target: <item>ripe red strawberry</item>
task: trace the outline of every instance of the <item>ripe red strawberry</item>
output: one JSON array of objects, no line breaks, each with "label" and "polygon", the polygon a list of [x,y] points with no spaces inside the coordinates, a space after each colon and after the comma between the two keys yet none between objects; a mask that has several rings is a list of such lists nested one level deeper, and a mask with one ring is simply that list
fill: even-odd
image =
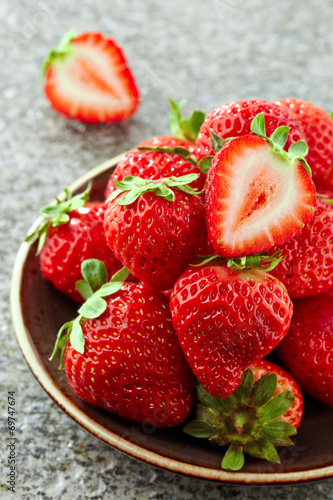
[{"label": "ripe red strawberry", "polygon": [[107,242],[124,265],[142,282],[156,287],[160,290],[171,288],[176,280],[200,251],[201,247],[206,243],[205,208],[196,192],[186,185],[196,179],[197,174],[189,174],[185,176],[165,178],[154,181],[145,180],[139,177],[127,177],[121,182],[115,181],[119,189],[113,192],[109,200],[106,211],[104,225]]},{"label": "ripe red strawberry", "polygon": [[292,314],[292,304],[283,284],[262,269],[240,269],[248,263],[243,259],[234,265],[230,260],[228,265],[237,267],[235,269],[219,263],[207,263],[200,267],[188,268],[174,285],[170,305],[173,323],[186,358],[193,372],[207,391],[214,396],[225,397],[232,393],[239,385],[244,371],[254,362],[262,358],[272,350],[287,332]]},{"label": "ripe red strawberry", "polygon": [[273,248],[272,253],[281,250],[281,254],[284,258],[271,273],[285,284],[290,296],[294,298],[306,297],[316,295],[325,291],[333,287],[333,206],[318,198],[314,213],[314,218],[306,224],[300,233],[284,244]]},{"label": "ripe red strawberry", "polygon": [[135,113],[139,104],[139,93],[136,83],[120,46],[112,38],[107,38],[99,33],[84,33],[77,36],[71,31],[60,44],[57,49],[52,49],[46,59],[43,66],[43,74],[45,74],[45,95],[54,109],[67,117],[85,122],[98,123],[119,122],[127,119]]},{"label": "ripe red strawberry", "polygon": [[[167,299],[158,293],[142,285],[122,282],[124,270],[119,272],[110,282],[105,283],[106,271],[103,267],[99,273],[99,261],[89,260],[83,263],[82,272],[86,280],[84,289],[90,288],[90,296],[80,309],[78,318],[66,324],[59,332],[52,358],[59,347],[62,351],[63,363],[69,384],[78,396],[87,402],[118,414],[123,417],[157,427],[177,426],[187,417],[191,409],[194,395],[194,378],[185,360],[172,325]],[[96,284],[96,275],[100,278]]]},{"label": "ripe red strawberry", "polygon": [[331,290],[314,297],[294,300],[294,313],[289,330],[286,336],[277,348],[280,357],[286,368],[297,381],[303,391],[329,406],[333,406],[333,292]]},{"label": "ripe red strawberry", "polygon": [[283,150],[288,134],[288,127],[280,127],[274,131],[270,139],[266,136],[264,116],[259,113],[252,122],[251,130],[258,135],[247,135],[228,141],[214,157],[207,176],[206,193],[208,237],[216,253],[228,257],[236,257],[267,251],[274,245],[281,245],[299,233],[304,225],[313,218],[313,208],[316,202],[314,185],[310,177],[307,165],[303,157],[308,150],[304,142],[294,143],[287,152]]},{"label": "ripe red strawberry", "polygon": [[90,188],[86,191],[74,197],[66,190],[62,201],[58,200],[56,205],[47,206],[41,211],[42,219],[39,225],[27,236],[26,241],[30,243],[39,238],[39,245],[38,250],[42,274],[59,290],[67,295],[75,301],[82,302],[82,298],[76,288],[76,282],[81,279],[81,263],[87,258],[97,258],[105,263],[110,277],[123,266],[109,247],[106,241],[103,225],[105,210],[105,204],[100,202],[87,202]]},{"label": "ripe red strawberry", "polygon": [[[191,183],[191,187],[200,191],[204,188],[205,176],[199,169],[195,161],[185,149],[168,149],[163,151],[164,147],[151,150],[135,150],[128,153],[120,160],[111,176],[106,189],[105,198],[107,199],[113,191],[117,189],[114,180],[121,181],[128,176],[138,176],[144,179],[148,179],[155,180],[160,178],[173,176],[177,177],[193,173],[198,174],[197,178]],[[178,155],[177,151],[181,152]]]},{"label": "ripe red strawberry", "polygon": [[223,105],[215,109],[207,115],[200,130],[198,138],[196,142],[195,154],[199,162],[205,156],[214,155],[214,151],[211,141],[211,130],[224,139],[234,137],[238,137],[251,134],[250,126],[253,119],[258,113],[263,113],[266,121],[267,133],[270,136],[275,129],[280,126],[287,126],[291,129],[286,147],[288,149],[290,145],[305,138],[302,127],[291,111],[283,108],[276,103],[259,99],[250,99],[231,102]]},{"label": "ripe red strawberry", "polygon": [[278,103],[288,108],[302,125],[304,130],[305,140],[309,147],[309,152],[306,158],[312,170],[314,182],[318,188],[326,188],[333,189],[333,121],[332,117],[319,107],[312,103],[296,98],[281,99]]},{"label": "ripe red strawberry", "polygon": [[196,419],[186,424],[184,431],[191,436],[208,439],[214,445],[229,446],[221,464],[224,469],[233,471],[240,470],[245,463],[244,452],[257,458],[262,458],[272,462],[281,463],[275,446],[294,445],[288,436],[296,434],[296,428],[299,424],[302,416],[303,400],[299,387],[289,374],[272,363],[262,360],[247,369],[237,390],[227,397],[221,399],[212,396],[204,390],[202,386],[197,387],[199,403],[196,408]]}]

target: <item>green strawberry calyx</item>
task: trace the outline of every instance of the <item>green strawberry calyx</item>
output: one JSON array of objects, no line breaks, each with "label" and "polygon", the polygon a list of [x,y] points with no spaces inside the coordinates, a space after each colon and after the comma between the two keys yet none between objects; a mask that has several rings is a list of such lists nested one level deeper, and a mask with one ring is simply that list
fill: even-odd
[{"label": "green strawberry calyx", "polygon": [[251,269],[260,269],[268,272],[274,269],[285,257],[281,256],[282,250],[280,250],[271,255],[267,252],[263,252],[242,257],[238,258],[228,258],[222,257],[216,254],[212,254],[207,256],[199,256],[195,257],[201,262],[197,264],[191,264],[192,267],[200,267],[206,264],[211,263],[215,263],[225,265],[231,269],[235,269],[241,271]]},{"label": "green strawberry calyx", "polygon": [[41,219],[37,225],[25,238],[25,242],[31,244],[35,241],[38,240],[37,256],[40,252],[45,242],[48,231],[50,227],[56,227],[69,222],[70,218],[68,214],[72,211],[82,207],[88,202],[92,185],[89,183],[86,189],[77,195],[73,196],[71,192],[66,188],[64,189],[61,197],[57,197],[54,204],[48,205],[43,208],[40,213],[41,215]]},{"label": "green strawberry calyx", "polygon": [[144,179],[140,177],[130,176],[126,177],[121,181],[113,180],[114,183],[118,189],[111,193],[107,200],[107,202],[113,201],[115,199],[121,194],[125,192],[124,196],[119,200],[118,205],[130,205],[140,196],[145,193],[151,192],[158,196],[170,201],[174,201],[175,197],[173,189],[176,189],[184,192],[190,195],[196,195],[203,192],[189,186],[188,184],[198,179],[200,174],[193,173],[178,177],[161,178],[156,180]]},{"label": "green strawberry calyx", "polygon": [[59,329],[53,351],[49,359],[52,360],[59,348],[61,352],[59,369],[64,369],[63,361],[65,348],[68,341],[69,340],[73,349],[82,354],[84,353],[85,339],[82,328],[82,324],[87,319],[92,319],[97,318],[106,311],[107,305],[105,298],[119,291],[125,281],[129,275],[129,271],[125,266],[114,274],[109,282],[106,267],[104,263],[97,259],[87,259],[81,263],[81,271],[83,279],[76,282],[76,287],[85,301],[79,309],[78,315],[74,320],[67,322]]},{"label": "green strawberry calyx", "polygon": [[199,110],[194,110],[187,118],[183,118],[182,113],[182,108],[186,101],[184,100],[179,101],[178,103],[174,101],[169,97],[170,110],[168,116],[171,133],[176,136],[189,142],[195,142],[198,136],[201,126],[204,121],[205,117],[205,113]]},{"label": "green strawberry calyx", "polygon": [[[297,161],[299,161],[308,173],[310,177],[312,176],[311,169],[304,157],[308,154],[308,145],[303,141],[299,141],[291,145],[287,151],[283,150],[287,141],[290,128],[286,126],[280,126],[275,129],[270,137],[266,136],[265,115],[261,112],[254,117],[251,122],[250,128],[252,132],[265,140],[272,148],[273,152],[284,159],[288,164],[293,164]],[[226,145],[229,142],[237,138],[238,137],[222,138],[211,129],[210,130],[210,139],[214,153],[216,153]],[[214,157],[213,155],[208,155],[200,160],[198,167],[203,173],[207,174]]]},{"label": "green strawberry calyx", "polygon": [[51,49],[46,57],[43,62],[41,70],[41,75],[43,78],[46,74],[50,66],[54,61],[58,61],[63,59],[71,53],[72,49],[71,41],[75,38],[77,34],[72,28],[63,38],[56,49],[55,48]]},{"label": "green strawberry calyx", "polygon": [[241,470],[245,462],[244,453],[257,458],[262,458],[275,463],[280,463],[280,459],[275,446],[294,445],[289,436],[296,434],[296,430],[294,426],[281,418],[289,409],[293,403],[294,399],[292,392],[286,391],[274,396],[277,386],[277,377],[275,373],[269,373],[263,376],[255,384],[252,369],[247,369],[243,375],[241,383],[234,393],[224,398],[212,397],[201,385],[197,386],[198,402],[196,406],[196,419],[186,424],[184,432],[194,437],[208,439],[213,445],[228,446],[221,464],[222,468],[229,471],[236,471]]},{"label": "green strawberry calyx", "polygon": [[292,164],[296,161],[299,161],[303,166],[311,178],[312,173],[310,167],[304,157],[308,154],[308,145],[303,141],[299,141],[291,145],[287,151],[283,150],[287,141],[290,128],[286,126],[281,126],[275,129],[270,137],[266,136],[265,118],[263,113],[261,112],[254,117],[251,123],[251,131],[265,140],[270,144],[275,153],[283,158],[288,162]]}]

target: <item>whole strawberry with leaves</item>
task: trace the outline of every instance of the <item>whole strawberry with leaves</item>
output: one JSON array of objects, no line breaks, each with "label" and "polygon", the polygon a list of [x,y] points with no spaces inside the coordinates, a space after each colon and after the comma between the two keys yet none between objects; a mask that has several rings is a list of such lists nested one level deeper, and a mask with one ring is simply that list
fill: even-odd
[{"label": "whole strawberry with leaves", "polygon": [[127,177],[139,177],[150,180],[156,180],[167,177],[179,177],[190,174],[198,174],[191,183],[191,187],[198,190],[202,190],[207,176],[199,170],[196,159],[183,147],[178,146],[171,148],[164,146],[154,147],[148,146],[146,147],[140,147],[126,154],[118,163],[109,180],[105,194],[106,200],[117,188],[115,181],[122,181]]},{"label": "whole strawberry with leaves", "polygon": [[69,384],[78,396],[90,404],[101,407],[128,419],[159,427],[167,427],[179,425],[188,415],[192,406],[194,395],[194,378],[186,362],[177,340],[177,336],[173,328],[167,299],[157,292],[140,284],[123,283],[129,272],[124,268],[108,281],[107,271],[103,263],[93,258],[82,263],[82,274],[84,278],[78,284],[78,288],[86,300],[80,308],[76,319],[67,323],[60,328],[51,360],[59,348],[61,352],[61,367],[64,367]]},{"label": "whole strawberry with leaves", "polygon": [[199,190],[203,189],[206,176],[199,170],[196,158],[192,155],[195,141],[199,132],[200,127],[204,119],[204,112],[195,109],[186,119],[182,115],[182,108],[185,102],[184,100],[177,103],[169,98],[170,107],[169,115],[169,122],[172,135],[155,136],[139,143],[134,150],[129,152],[120,160],[110,178],[106,189],[105,198],[107,199],[113,191],[117,189],[113,181],[116,180],[121,181],[128,176],[139,176],[145,179],[155,180],[163,177],[174,176],[180,176],[192,173],[196,173],[200,175],[190,186]]},{"label": "whole strawberry with leaves", "polygon": [[251,366],[246,370],[238,387],[232,394],[224,398],[212,397],[200,384],[197,388],[198,402],[196,406],[196,419],[186,424],[184,432],[194,437],[208,439],[213,445],[228,446],[221,465],[223,469],[234,471],[242,469],[245,462],[244,452],[256,458],[266,459],[271,462],[281,463],[276,446],[288,446],[294,444],[289,436],[296,434],[296,429],[299,425],[303,414],[303,400],[301,392],[297,384],[288,373],[275,364],[262,360]]},{"label": "whole strawberry with leaves", "polygon": [[271,273],[286,285],[289,295],[293,298],[310,297],[324,292],[333,287],[333,200],[324,197],[318,197],[313,219],[305,225],[300,233],[282,245],[273,247],[271,253],[279,251],[284,258]]},{"label": "whole strawberry with leaves", "polygon": [[328,188],[333,190],[333,116],[313,103],[305,101],[299,98],[285,98],[277,102],[289,109],[302,126],[305,134],[305,140],[309,147],[309,152],[306,158],[313,172],[313,178],[317,188],[322,189]]},{"label": "whole strawberry with leaves", "polygon": [[207,156],[214,156],[215,152],[211,138],[212,134],[224,139],[233,138],[251,134],[251,123],[254,117],[262,112],[266,120],[267,134],[271,135],[275,129],[281,126],[286,126],[291,130],[286,145],[286,149],[292,144],[305,139],[305,135],[302,126],[294,115],[292,111],[276,103],[270,101],[259,99],[249,99],[230,102],[220,106],[208,113],[202,125],[196,142],[195,151],[198,161]]},{"label": "whole strawberry with leaves", "polygon": [[170,303],[173,324],[177,332],[180,344],[192,371],[203,386],[212,396],[225,397],[231,394],[240,384],[244,371],[253,363],[268,354],[282,339],[288,330],[292,315],[293,307],[284,285],[268,273],[279,261],[278,256],[257,255],[245,257],[241,259],[223,259],[213,255],[197,267],[189,267],[180,277],[174,285]]},{"label": "whole strawberry with leaves", "polygon": [[303,226],[313,218],[316,201],[315,187],[311,179],[311,171],[304,157],[309,149],[303,140],[291,145],[287,153],[284,149],[290,131],[288,127],[282,126],[275,129],[270,137],[267,137],[265,116],[260,112],[252,121],[250,127],[253,135],[247,135],[227,141],[216,139],[217,146],[221,148],[212,160],[208,173],[206,187],[207,220],[208,238],[216,253],[225,257],[240,257],[269,250],[273,246],[282,244],[301,232]]},{"label": "whole strawberry with leaves", "polygon": [[294,300],[294,313],[288,333],[277,348],[282,363],[299,384],[302,390],[328,406],[333,406],[333,288],[326,292],[312,297]]},{"label": "whole strawberry with leaves", "polygon": [[44,207],[41,211],[41,218],[39,222],[26,237],[25,242],[32,243],[38,239],[38,249],[40,268],[43,275],[49,281],[59,290],[77,302],[82,302],[82,297],[76,289],[76,282],[81,279],[81,263],[87,258],[97,258],[103,261],[107,268],[110,277],[123,266],[107,244],[103,228],[105,209],[105,204],[101,202],[89,202],[90,184],[85,191],[74,196],[65,188],[62,198],[57,198],[55,204]]},{"label": "whole strawberry with leaves", "polygon": [[118,189],[112,193],[108,200],[104,223],[106,238],[109,245],[119,260],[142,282],[162,290],[170,289],[176,280],[200,251],[207,241],[205,219],[205,208],[196,191],[188,185],[198,178],[198,174],[189,174],[184,176],[149,180],[138,177],[127,177],[122,181],[114,181]]}]

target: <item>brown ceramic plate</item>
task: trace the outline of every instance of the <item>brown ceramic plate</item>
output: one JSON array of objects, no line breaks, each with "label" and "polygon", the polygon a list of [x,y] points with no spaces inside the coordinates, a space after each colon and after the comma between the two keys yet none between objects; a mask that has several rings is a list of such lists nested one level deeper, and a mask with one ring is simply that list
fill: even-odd
[{"label": "brown ceramic plate", "polygon": [[[184,434],[181,427],[164,430],[152,430],[89,405],[78,398],[68,386],[64,372],[57,369],[58,361],[48,362],[58,329],[64,323],[75,316],[77,306],[55,289],[41,276],[35,245],[31,247],[23,242],[18,253],[12,279],[11,298],[12,317],[17,339],[23,354],[32,372],[48,394],[67,414],[88,431],[110,445],[134,457],[158,467],[186,475],[209,480],[232,483],[272,484],[301,482],[325,478],[333,476],[333,411],[310,398],[306,399],[304,417],[293,447],[280,449],[281,465],[271,464],[263,460],[248,459],[243,470],[237,473],[232,473],[221,470],[222,449],[212,448],[208,442],[190,437]],[[119,156],[94,169],[79,179],[70,187],[72,191],[80,191],[86,186],[88,181],[93,180],[92,200],[103,200],[106,184],[112,170],[119,160]]]}]

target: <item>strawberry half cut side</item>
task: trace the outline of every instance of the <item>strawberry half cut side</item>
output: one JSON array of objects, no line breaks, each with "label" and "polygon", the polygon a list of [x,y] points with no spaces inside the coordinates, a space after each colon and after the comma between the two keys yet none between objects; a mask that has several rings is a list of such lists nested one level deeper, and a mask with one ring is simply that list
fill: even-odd
[{"label": "strawberry half cut side", "polygon": [[307,152],[307,145],[302,141],[291,146],[287,153],[283,149],[288,136],[288,127],[278,127],[269,139],[265,132],[264,115],[258,114],[252,122],[251,128],[257,135],[239,137],[231,140],[225,144],[215,156],[208,174],[206,190],[208,235],[215,252],[223,256],[238,257],[268,250],[274,245],[286,242],[301,231],[303,226],[313,218],[315,202],[315,187],[310,177],[311,173],[304,157]]},{"label": "strawberry half cut side", "polygon": [[119,122],[132,116],[139,104],[139,92],[135,81],[121,48],[113,39],[104,37],[101,33],[85,33],[75,36],[71,31],[57,49],[52,49],[44,62],[42,71],[45,75],[45,94],[54,109],[67,117],[85,122],[96,123]]}]

